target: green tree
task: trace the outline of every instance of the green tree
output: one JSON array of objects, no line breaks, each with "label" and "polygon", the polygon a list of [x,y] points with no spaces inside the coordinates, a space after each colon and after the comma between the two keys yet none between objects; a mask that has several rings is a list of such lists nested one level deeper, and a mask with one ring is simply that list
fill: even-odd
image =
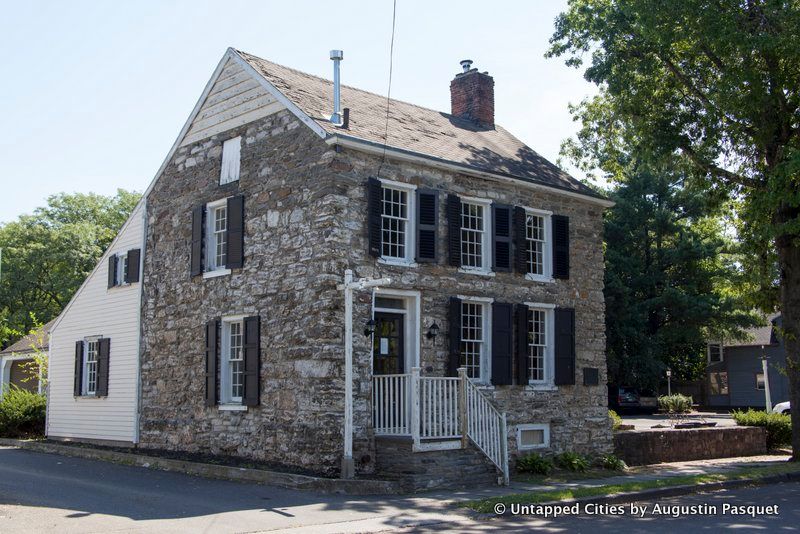
[{"label": "green tree", "polygon": [[[598,85],[601,93],[575,110],[583,128],[571,148],[585,166],[596,166],[607,172],[615,172],[620,154],[640,153],[693,168],[693,185],[710,195],[734,198],[749,236],[761,242],[761,251],[773,246],[778,263],[780,298],[792,405],[800,406],[800,45],[800,3],[796,0],[673,0],[571,0],[567,10],[557,18],[549,56],[565,56],[567,64],[580,68],[588,57],[584,78]],[[800,460],[800,409],[792,410],[794,458]]]},{"label": "green tree", "polygon": [[699,378],[704,370],[707,339],[741,334],[741,328],[755,324],[756,318],[747,312],[744,301],[726,289],[730,281],[741,275],[736,268],[714,204],[704,195],[684,187],[684,174],[663,169],[656,171],[638,163],[634,169],[616,178],[621,182],[610,194],[616,205],[605,214],[606,261],[605,283],[607,350],[610,382],[657,389],[666,368],[671,368],[675,377],[689,380]]},{"label": "green tree", "polygon": [[49,197],[47,207],[39,208],[31,215],[20,216],[18,220],[0,226],[0,247],[2,251],[2,277],[0,281],[0,347],[29,332],[35,326],[33,316],[44,323],[57,316],[92,269],[111,242],[138,201],[139,193],[118,190],[117,195],[109,197],[95,194],[60,194]]}]

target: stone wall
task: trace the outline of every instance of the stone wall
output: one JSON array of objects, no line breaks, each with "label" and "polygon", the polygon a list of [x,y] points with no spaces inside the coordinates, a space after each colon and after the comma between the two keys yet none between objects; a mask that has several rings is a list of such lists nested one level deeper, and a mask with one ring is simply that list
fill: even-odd
[{"label": "stone wall", "polygon": [[[523,423],[550,423],[551,451],[610,452],[611,434],[606,410],[602,235],[602,210],[596,204],[516,184],[489,181],[417,165],[396,163],[349,150],[334,150],[307,129],[285,110],[250,124],[179,149],[147,199],[147,248],[143,275],[141,446],[147,447],[244,456],[336,475],[342,452],[343,394],[343,297],[336,287],[348,267],[359,277],[391,276],[392,288],[418,290],[421,294],[421,332],[435,321],[443,332],[435,341],[422,337],[421,360],[424,375],[444,376],[447,359],[447,302],[455,294],[485,296],[512,303],[535,301],[576,308],[576,385],[540,392],[521,386],[501,386],[484,390],[508,416],[511,454],[516,454],[515,425]],[[571,279],[547,283],[527,281],[519,274],[499,273],[491,277],[463,273],[445,264],[446,238],[444,192],[482,196],[504,203],[545,209],[570,217]],[[402,267],[383,265],[367,254],[365,181],[381,169],[380,176],[441,190],[439,264]],[[217,316],[257,313],[261,318],[261,405],[240,413],[204,406],[204,322]],[[189,277],[192,207],[235,194],[245,194],[245,267],[220,278]],[[369,339],[354,335],[354,457],[358,473],[373,473],[376,464],[371,412],[371,347]],[[236,183],[218,186],[222,141],[242,134],[241,179]],[[357,291],[354,309],[355,331],[371,317],[371,293]],[[601,386],[582,386],[583,367],[599,368]]]},{"label": "stone wall", "polygon": [[665,462],[674,462],[718,458],[758,455],[766,453],[766,431],[759,427],[724,427],[716,428],[649,430],[615,432],[614,437],[615,454],[629,465],[646,465]]}]

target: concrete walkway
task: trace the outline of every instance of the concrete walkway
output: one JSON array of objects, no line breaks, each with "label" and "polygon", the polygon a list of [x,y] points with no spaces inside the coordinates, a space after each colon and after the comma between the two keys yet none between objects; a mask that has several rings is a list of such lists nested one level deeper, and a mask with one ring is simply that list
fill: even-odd
[{"label": "concrete walkway", "polygon": [[785,460],[787,456],[775,456],[667,464],[638,469],[628,476],[560,483],[546,486],[516,482],[506,488],[494,487],[465,491],[436,492],[413,496],[379,496],[359,497],[299,491],[247,483],[206,479],[177,473],[0,447],[0,532],[30,533],[49,532],[238,532],[287,531],[320,534],[327,532],[370,532],[403,529],[434,528],[464,532],[477,524],[464,510],[453,506],[453,501],[483,498],[524,491],[605,484],[619,480],[635,480],[724,471],[746,466],[769,465]]},{"label": "concrete walkway", "polygon": [[[638,430],[649,429],[656,425],[670,426],[671,420],[668,415],[660,414],[647,415],[639,414],[620,414],[623,420],[623,424],[632,425]],[[680,421],[697,421],[704,420],[710,423],[716,423],[716,427],[722,427],[737,426],[730,413],[699,412],[695,412],[685,416],[681,416]]]}]

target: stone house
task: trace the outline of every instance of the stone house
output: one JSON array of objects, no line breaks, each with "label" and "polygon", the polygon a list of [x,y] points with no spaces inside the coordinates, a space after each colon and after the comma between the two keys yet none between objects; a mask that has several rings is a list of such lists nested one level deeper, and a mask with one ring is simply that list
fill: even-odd
[{"label": "stone house", "polygon": [[[494,122],[493,79],[465,62],[451,83],[451,114],[392,100],[387,110],[386,97],[343,86],[229,48],[142,201],[143,227],[137,447],[246,457],[328,475],[379,474],[404,475],[423,487],[508,472],[509,459],[529,451],[603,453],[612,449],[605,385],[602,213],[611,203],[550,163]],[[344,278],[381,279],[381,283],[354,284],[353,336],[345,328]],[[352,372],[351,401],[344,383]],[[352,365],[347,356],[347,339],[352,339]]]}]

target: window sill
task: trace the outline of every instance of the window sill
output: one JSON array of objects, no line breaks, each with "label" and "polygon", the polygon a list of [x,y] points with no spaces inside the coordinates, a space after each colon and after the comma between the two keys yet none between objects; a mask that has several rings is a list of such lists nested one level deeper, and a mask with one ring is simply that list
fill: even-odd
[{"label": "window sill", "polygon": [[530,383],[524,388],[528,391],[558,391],[558,387],[556,385],[547,383]]},{"label": "window sill", "polygon": [[217,269],[212,271],[207,271],[203,273],[203,278],[206,279],[212,278],[229,275],[232,273],[231,269]]},{"label": "window sill", "polygon": [[496,272],[479,269],[462,268],[458,268],[458,272],[466,274],[472,274],[481,276],[492,277],[496,277]]},{"label": "window sill", "polygon": [[518,447],[519,452],[538,450],[544,449],[548,449],[550,448],[549,444],[541,444],[543,445],[530,446]]},{"label": "window sill", "polygon": [[85,395],[75,396],[74,395],[74,399],[79,400],[98,400],[104,398],[95,394],[83,394]]},{"label": "window sill", "polygon": [[546,283],[554,283],[555,279],[552,277],[544,276],[540,275],[526,274],[525,277],[526,280],[530,281]]},{"label": "window sill", "polygon": [[396,259],[385,258],[381,257],[382,258],[378,258],[377,262],[381,264],[393,266],[410,267],[417,267],[418,265],[415,261]]},{"label": "window sill", "polygon": [[238,404],[219,404],[218,407],[219,411],[247,411],[248,407],[244,405]]}]

